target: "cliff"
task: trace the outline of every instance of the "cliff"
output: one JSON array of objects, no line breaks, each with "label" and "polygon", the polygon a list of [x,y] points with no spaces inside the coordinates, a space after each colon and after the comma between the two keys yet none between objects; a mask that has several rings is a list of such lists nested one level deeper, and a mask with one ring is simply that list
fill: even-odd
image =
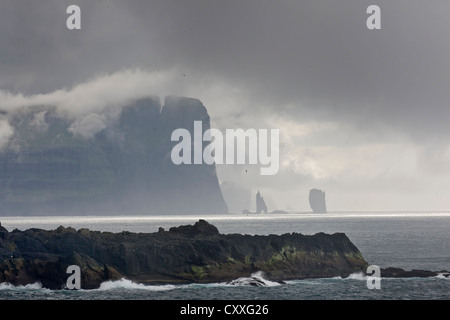
[{"label": "cliff", "polygon": [[311,189],[309,193],[309,201],[311,208],[312,209],[314,213],[326,213],[327,211],[326,209],[325,192],[321,190],[317,189]]},{"label": "cliff", "polygon": [[220,234],[216,227],[201,219],[193,225],[174,227],[166,231],[162,229],[154,233],[132,233],[128,232],[112,233],[60,227],[55,230],[30,229],[23,231],[15,230],[11,232],[0,226],[0,282],[9,282],[16,285],[39,282],[45,287],[55,289],[63,288],[69,275],[65,273],[68,265],[78,265],[81,270],[81,289],[96,288],[104,281],[125,278],[142,283],[201,283],[229,281],[247,276],[258,271],[264,272],[267,278],[274,281],[293,279],[340,276],[345,277],[352,273],[365,271],[367,264],[360,252],[351,242],[345,234],[337,233],[332,235],[321,233],[313,235],[304,235],[296,233],[279,235],[255,236],[236,234]]},{"label": "cliff", "polygon": [[0,214],[9,215],[58,214],[135,214],[158,213],[224,213],[228,211],[221,192],[214,165],[174,165],[170,158],[171,149],[177,143],[170,140],[173,129],[184,128],[193,133],[194,120],[202,120],[205,130],[209,128],[209,115],[202,103],[196,99],[180,97],[167,97],[163,106],[157,96],[131,102],[118,109],[117,113],[96,113],[81,117],[69,116],[56,107],[46,106],[30,107],[5,116],[14,133],[0,152]]}]

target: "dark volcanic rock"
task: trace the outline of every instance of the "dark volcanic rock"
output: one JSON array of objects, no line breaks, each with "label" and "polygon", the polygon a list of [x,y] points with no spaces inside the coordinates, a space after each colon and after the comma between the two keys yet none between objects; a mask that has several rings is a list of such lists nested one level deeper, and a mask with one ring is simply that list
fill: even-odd
[{"label": "dark volcanic rock", "polygon": [[418,270],[412,269],[414,270],[407,271],[401,268],[388,267],[388,268],[383,269],[382,268],[380,272],[382,277],[389,278],[400,278],[421,277],[431,277],[436,276],[440,273],[444,273],[447,271],[437,272],[425,270]]},{"label": "dark volcanic rock", "polygon": [[199,236],[211,236],[219,234],[219,233],[218,229],[214,226],[208,223],[207,221],[200,219],[199,221],[192,226],[193,225],[188,225],[176,227],[169,228],[169,232],[177,234],[181,234],[186,236],[190,236],[194,237]]},{"label": "dark volcanic rock", "polygon": [[0,226],[0,282],[9,282],[16,285],[39,282],[45,287],[56,289],[63,288],[69,275],[65,273],[68,266],[75,264],[81,268],[81,288],[96,288],[104,281],[124,278],[143,283],[164,283],[217,282],[228,281],[249,276],[258,271],[264,272],[266,279],[274,281],[319,277],[347,276],[355,272],[363,272],[368,266],[359,251],[350,241],[345,234],[337,233],[332,235],[321,233],[314,235],[291,234],[262,236],[255,236],[236,234],[221,235],[216,228],[202,219],[193,225],[183,226],[146,234],[126,232],[112,233],[60,227],[51,231],[36,229],[9,232]]},{"label": "dark volcanic rock", "polygon": [[326,211],[325,192],[321,190],[317,189],[311,189],[309,193],[309,199],[310,205],[314,213],[326,213]]},{"label": "dark volcanic rock", "polygon": [[[222,195],[216,173],[215,165],[198,164],[194,165],[174,165],[171,160],[171,151],[176,142],[171,141],[172,130],[183,127],[193,134],[194,121],[199,120],[203,122],[203,132],[210,127],[210,120],[207,110],[199,100],[179,97],[167,97],[162,107],[158,96],[135,101],[119,109],[114,119],[107,122],[101,114],[74,120],[53,107],[31,107],[8,114],[9,124],[15,131],[9,142],[0,152],[0,215],[67,214],[109,214],[182,213],[228,213],[227,207]],[[94,125],[100,126],[100,131],[90,133]]]}]

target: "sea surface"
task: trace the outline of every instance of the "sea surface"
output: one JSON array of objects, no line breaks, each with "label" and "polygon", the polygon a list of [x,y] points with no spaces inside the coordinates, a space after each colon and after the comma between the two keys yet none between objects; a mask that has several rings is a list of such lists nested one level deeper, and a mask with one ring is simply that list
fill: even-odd
[{"label": "sea surface", "polygon": [[[59,226],[114,232],[128,231],[133,232],[156,232],[160,226],[166,229],[175,226],[192,224],[200,219],[204,219],[216,226],[222,234],[233,233],[269,235],[296,232],[306,234],[344,232],[358,248],[368,263],[382,268],[391,267],[400,267],[406,270],[421,269],[436,271],[446,270],[450,271],[450,212],[333,212],[325,214],[302,213],[246,215],[240,214],[216,215],[88,216],[0,217],[1,224],[10,231],[16,228],[22,230],[30,228],[55,229]],[[450,279],[442,275],[428,278],[383,278],[381,273],[380,289],[368,289],[367,278],[360,274],[353,274],[346,278],[295,280],[281,284],[265,280],[263,273],[253,274],[266,285],[259,287],[250,286],[244,280],[238,285],[223,283],[176,285],[144,285],[124,279],[112,282],[104,282],[98,290],[51,290],[44,288],[38,283],[22,286],[13,286],[7,283],[0,283],[0,299],[29,299],[126,300],[150,299],[155,300],[258,300],[329,300],[418,299],[423,300],[450,299]]]}]

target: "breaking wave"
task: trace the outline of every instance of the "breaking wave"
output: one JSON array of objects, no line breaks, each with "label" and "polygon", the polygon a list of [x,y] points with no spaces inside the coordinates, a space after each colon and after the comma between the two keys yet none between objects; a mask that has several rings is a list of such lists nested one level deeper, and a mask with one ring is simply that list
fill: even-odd
[{"label": "breaking wave", "polygon": [[[196,289],[209,288],[232,287],[275,287],[284,284],[290,284],[295,285],[299,284],[316,285],[322,285],[323,281],[332,280],[350,280],[367,281],[368,276],[361,272],[351,274],[347,277],[343,278],[341,277],[309,279],[290,280],[283,282],[277,282],[266,279],[264,273],[260,271],[250,275],[249,277],[241,277],[228,282],[216,283],[207,283],[171,284],[153,285],[134,282],[124,278],[114,281],[106,281],[102,283],[98,289],[85,289],[77,290],[78,293],[87,292],[105,292],[117,290],[144,291],[150,292],[167,291],[183,289]],[[11,291],[20,292],[22,291],[48,293],[55,292],[62,292],[67,290],[52,290],[44,288],[40,282],[24,285],[16,285],[6,282],[0,283],[0,291]],[[450,275],[447,273],[440,273],[435,278],[439,279],[450,280]]]},{"label": "breaking wave", "polygon": [[441,279],[450,280],[450,274],[448,273],[439,273],[436,277],[436,278]]},{"label": "breaking wave", "polygon": [[171,284],[163,285],[150,285],[141,283],[137,283],[124,278],[114,281],[106,281],[102,283],[99,288],[93,290],[104,291],[119,289],[157,291],[167,291],[177,289],[212,287],[246,286],[267,287],[280,286],[282,283],[271,281],[266,279],[263,272],[257,272],[248,277],[242,277],[229,282],[217,283],[210,283],[202,284],[196,283],[175,285]]},{"label": "breaking wave", "polygon": [[130,280],[122,278],[122,279],[114,281],[106,281],[102,283],[99,288],[93,290],[104,291],[118,289],[140,290],[159,291],[163,291],[172,290],[178,287],[175,285],[147,285],[140,283],[135,283]]},{"label": "breaking wave", "polygon": [[16,286],[8,282],[4,282],[0,283],[0,290],[39,290],[43,289],[42,284],[38,282],[30,284],[24,285],[18,285]]},{"label": "breaking wave", "polygon": [[347,278],[344,279],[357,280],[366,281],[368,278],[369,277],[361,272],[357,272],[359,273],[354,273],[350,274]]},{"label": "breaking wave", "polygon": [[282,283],[271,281],[264,278],[264,272],[260,271],[254,273],[249,277],[242,277],[232,281],[228,282],[227,285],[236,286],[247,286],[266,287],[280,286]]},{"label": "breaking wave", "polygon": [[361,272],[356,272],[358,273],[353,273],[348,276],[349,277],[343,278],[340,276],[333,277],[330,279],[343,280],[357,280],[366,281],[368,278],[368,276]]}]

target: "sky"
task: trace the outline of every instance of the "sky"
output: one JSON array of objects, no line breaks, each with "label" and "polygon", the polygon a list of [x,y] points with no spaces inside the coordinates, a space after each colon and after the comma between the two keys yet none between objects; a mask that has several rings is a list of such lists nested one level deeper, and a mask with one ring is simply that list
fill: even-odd
[{"label": "sky", "polygon": [[[58,0],[34,1],[0,0],[0,109],[10,111],[27,105],[54,104],[81,118],[80,123],[104,125],[100,114],[106,109],[146,95],[179,95],[199,98],[209,111],[212,126],[219,129],[276,128],[280,129],[280,168],[277,175],[261,177],[258,165],[217,165],[219,182],[231,182],[256,194],[259,189],[270,210],[309,210],[308,193],[311,188],[325,189],[328,211],[387,210],[450,210],[450,64],[450,37],[449,2],[441,0],[420,1],[414,0],[383,1],[379,0],[278,0],[196,0],[64,1]],[[370,30],[366,27],[367,7],[374,4],[381,8],[381,30]],[[66,8],[73,4],[81,8],[81,30],[68,30]],[[0,147],[12,135],[6,119],[0,118]]]}]

